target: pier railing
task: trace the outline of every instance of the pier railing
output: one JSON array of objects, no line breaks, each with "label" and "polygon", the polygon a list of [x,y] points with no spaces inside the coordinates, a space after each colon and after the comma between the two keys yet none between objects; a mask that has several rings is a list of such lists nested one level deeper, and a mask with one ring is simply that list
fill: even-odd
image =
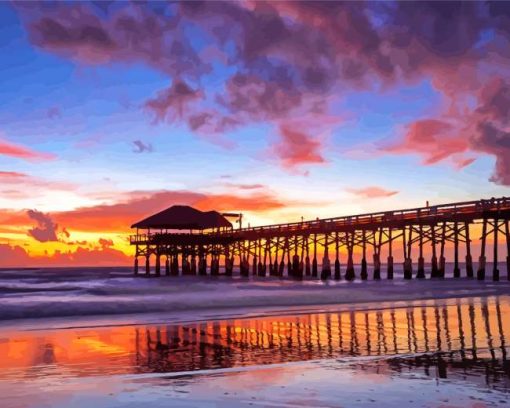
[{"label": "pier railing", "polygon": [[226,236],[240,239],[258,234],[265,235],[276,235],[284,233],[306,232],[310,234],[341,229],[350,229],[389,226],[393,225],[397,227],[419,223],[450,221],[467,221],[472,222],[487,215],[507,217],[510,210],[510,197],[494,198],[494,199],[461,202],[456,203],[389,211],[378,212],[347,216],[343,216],[295,222],[274,224],[250,227],[226,231],[218,231],[210,230],[192,233],[182,233],[155,231],[151,233],[136,234],[129,237],[131,245],[153,242],[164,236],[179,239],[186,239],[192,236],[196,237],[201,235],[212,236]]}]

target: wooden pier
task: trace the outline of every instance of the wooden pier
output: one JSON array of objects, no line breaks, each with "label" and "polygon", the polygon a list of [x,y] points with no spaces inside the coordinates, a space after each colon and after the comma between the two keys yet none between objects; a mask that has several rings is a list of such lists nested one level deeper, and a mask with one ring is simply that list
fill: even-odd
[{"label": "wooden pier", "polygon": [[[485,280],[489,255],[492,281],[500,280],[498,265],[501,258],[499,245],[506,245],[506,274],[510,281],[510,198],[504,197],[400,210],[237,229],[222,215],[214,211],[202,212],[186,206],[174,206],[132,225],[138,232],[130,237],[130,243],[136,247],[134,269],[135,275],[140,275],[139,258],[145,261],[144,276],[161,276],[164,268],[164,275],[218,275],[267,276],[345,280],[363,279],[394,279],[395,255],[403,262],[403,279],[445,278],[446,262],[453,262],[453,277],[458,278],[462,276]],[[476,272],[473,257],[474,240],[479,251]],[[151,256],[155,259],[154,270],[151,274]],[[430,257],[430,262],[426,263],[425,256]],[[383,254],[386,261],[383,268]],[[355,263],[355,255],[360,261]]]}]

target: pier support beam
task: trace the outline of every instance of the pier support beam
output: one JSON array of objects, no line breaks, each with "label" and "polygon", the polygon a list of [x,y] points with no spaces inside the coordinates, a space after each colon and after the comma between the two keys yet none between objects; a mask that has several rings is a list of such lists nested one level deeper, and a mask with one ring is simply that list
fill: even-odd
[{"label": "pier support beam", "polygon": [[317,253],[317,234],[315,234],[314,237],[314,251],[312,265],[312,277],[317,278],[318,276],[318,272]]},{"label": "pier support beam", "polygon": [[328,236],[326,232],[325,237],[325,241],[324,254],[322,263],[321,280],[326,280],[330,278],[331,276],[331,264],[329,259]]},{"label": "pier support beam", "polygon": [[431,246],[432,250],[431,267],[431,273],[430,277],[433,278],[437,278],[439,273],[438,270],[438,262],[436,248],[436,225],[431,225]]},{"label": "pier support beam", "polygon": [[404,261],[403,267],[404,273],[404,279],[410,280],[411,278],[412,280],[412,259],[410,258],[406,258]]},{"label": "pier support beam", "polygon": [[297,279],[303,278],[301,277],[299,272],[300,264],[300,259],[296,252],[292,258],[292,276]]},{"label": "pier support beam", "polygon": [[174,276],[178,276],[179,274],[178,256],[175,253],[172,258],[171,265],[171,274]]},{"label": "pier support beam", "polygon": [[425,262],[423,257],[419,257],[418,260],[418,269],[417,276],[415,276],[419,279],[424,279],[425,277]]},{"label": "pier support beam", "polygon": [[403,238],[404,258],[403,269],[404,275],[404,279],[412,279],[412,261],[411,257],[412,239],[412,226],[409,229],[409,237],[406,246],[406,230],[404,227],[403,234]]},{"label": "pier support beam", "polygon": [[368,278],[368,272],[366,256],[366,232],[364,229],[362,232],[362,252],[361,267],[361,271],[360,276],[362,280],[367,280]]},{"label": "pier support beam", "polygon": [[416,278],[420,279],[424,279],[425,277],[425,264],[423,254],[423,227],[420,223],[419,228],[419,249],[418,268]]},{"label": "pier support beam", "polygon": [[297,234],[294,238],[294,253],[292,257],[291,268],[293,278],[299,278],[299,265],[298,244],[298,239]]},{"label": "pier support beam", "polygon": [[439,268],[439,272],[438,277],[440,278],[444,278],[445,276],[445,269],[446,265],[444,253],[445,253],[446,231],[446,222],[443,222],[442,229],[442,234],[440,248]]},{"label": "pier support beam", "polygon": [[485,280],[486,260],[485,252],[486,248],[487,225],[487,221],[485,218],[483,221],[482,231],[481,244],[481,254],[480,254],[478,267],[477,274],[477,279],[480,280]]},{"label": "pier support beam", "polygon": [[354,233],[352,232],[347,235],[347,239],[348,255],[346,271],[345,275],[345,279],[351,281],[355,279],[355,272],[353,258],[353,251],[354,239],[353,235]]},{"label": "pier support beam", "polygon": [[373,261],[373,279],[376,280],[380,280],[381,278],[381,270],[380,253],[381,249],[382,235],[383,231],[381,226],[378,232],[378,240],[376,237],[376,231],[373,232],[373,244],[374,248]]},{"label": "pier support beam", "polygon": [[170,276],[170,264],[168,255],[167,254],[165,261],[165,274],[166,276]]},{"label": "pier support beam", "polygon": [[232,276],[233,269],[233,265],[232,260],[229,255],[230,254],[226,253],[224,259],[225,272],[225,276]]},{"label": "pier support beam", "polygon": [[272,257],[271,250],[269,254],[270,270],[270,276],[278,276],[278,261],[277,263],[278,255],[279,243],[279,239],[278,237],[275,246],[275,256],[274,261],[273,263]]},{"label": "pier support beam", "polygon": [[278,270],[278,276],[283,279],[285,267],[285,254],[287,249],[288,251],[288,238],[286,238],[284,244],[284,246],[282,250],[282,254]]},{"label": "pier support beam", "polygon": [[156,257],[155,274],[157,277],[161,276],[161,258],[159,254],[157,254]]},{"label": "pier support beam", "polygon": [[199,275],[203,276],[207,275],[207,263],[206,256],[203,254],[202,254],[199,259],[199,267],[198,269]]},{"label": "pier support beam", "polygon": [[454,224],[454,267],[453,274],[455,278],[460,278],[460,274],[459,259],[459,237],[458,224],[456,221]]},{"label": "pier support beam", "polygon": [[293,276],[292,270],[291,255],[290,246],[287,253],[287,276],[289,277]]},{"label": "pier support beam", "polygon": [[197,266],[196,259],[195,255],[192,255],[191,260],[190,271],[191,275],[197,275]]},{"label": "pier support beam", "polygon": [[388,279],[392,280],[394,277],[394,260],[393,256],[389,255],[387,259],[387,279]]},{"label": "pier support beam", "polygon": [[381,266],[380,257],[379,253],[374,253],[373,258],[374,271],[373,275],[373,279],[376,280],[380,280],[381,278],[380,269],[381,271]]},{"label": "pier support beam", "polygon": [[469,278],[473,278],[473,264],[471,252],[470,228],[470,224],[467,222],[465,222],[464,229],[465,229],[466,249],[465,266],[466,264],[466,276]]},{"label": "pier support beam", "polygon": [[394,261],[392,253],[393,243],[392,233],[392,229],[391,226],[388,230],[388,248],[387,269],[387,279],[393,279],[394,275]]},{"label": "pier support beam", "polygon": [[506,261],[507,269],[507,280],[510,281],[510,225],[510,221],[507,220],[505,223],[505,233],[506,237],[507,253]]},{"label": "pier support beam", "polygon": [[134,275],[137,276],[138,276],[139,270],[138,257],[135,257],[134,264]]},{"label": "pier support beam", "polygon": [[306,247],[305,268],[305,274],[306,276],[310,276],[311,274],[311,267],[309,253],[309,238],[307,235],[304,239],[306,240]]},{"label": "pier support beam", "polygon": [[495,281],[499,281],[500,277],[498,265],[498,240],[499,224],[499,220],[495,218],[494,223],[494,230],[493,234],[494,238],[493,257],[493,269],[492,280]]},{"label": "pier support beam", "polygon": [[301,251],[301,255],[299,261],[298,271],[298,275],[299,279],[303,279],[304,275],[304,261],[305,251],[305,247],[304,236],[302,239]]},{"label": "pier support beam", "polygon": [[334,279],[336,280],[340,280],[341,278],[341,273],[339,257],[339,234],[340,233],[336,232],[335,239],[335,272]]},{"label": "pier support beam", "polygon": [[146,256],[145,263],[145,272],[146,276],[150,276],[150,257],[148,256]]}]

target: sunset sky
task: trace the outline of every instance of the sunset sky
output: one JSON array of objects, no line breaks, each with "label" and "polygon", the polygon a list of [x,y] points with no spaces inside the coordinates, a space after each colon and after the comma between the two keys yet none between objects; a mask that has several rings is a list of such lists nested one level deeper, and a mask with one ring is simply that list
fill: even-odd
[{"label": "sunset sky", "polygon": [[246,223],[253,225],[416,206],[510,195],[510,5],[504,2],[428,3],[238,2],[134,3],[102,2],[0,3],[0,266],[91,264],[121,265],[130,262],[127,240],[131,223],[174,204],[188,204],[203,210],[243,211]]}]

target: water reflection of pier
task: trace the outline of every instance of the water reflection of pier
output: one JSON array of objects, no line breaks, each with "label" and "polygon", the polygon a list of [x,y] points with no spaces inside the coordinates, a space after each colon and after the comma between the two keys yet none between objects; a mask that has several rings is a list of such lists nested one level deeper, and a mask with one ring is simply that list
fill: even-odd
[{"label": "water reflection of pier", "polygon": [[265,318],[230,320],[136,329],[136,366],[142,371],[171,372],[253,365],[258,365],[352,356],[395,356],[387,360],[390,368],[397,370],[421,366],[428,376],[432,367],[439,378],[447,377],[449,371],[476,372],[483,373],[488,384],[500,383],[504,377],[503,387],[510,388],[510,367],[507,359],[508,347],[505,339],[510,325],[510,305],[494,297],[480,301],[458,301],[452,304],[439,306],[432,304],[410,308],[392,308],[376,311],[349,311],[334,313],[323,313]]}]

